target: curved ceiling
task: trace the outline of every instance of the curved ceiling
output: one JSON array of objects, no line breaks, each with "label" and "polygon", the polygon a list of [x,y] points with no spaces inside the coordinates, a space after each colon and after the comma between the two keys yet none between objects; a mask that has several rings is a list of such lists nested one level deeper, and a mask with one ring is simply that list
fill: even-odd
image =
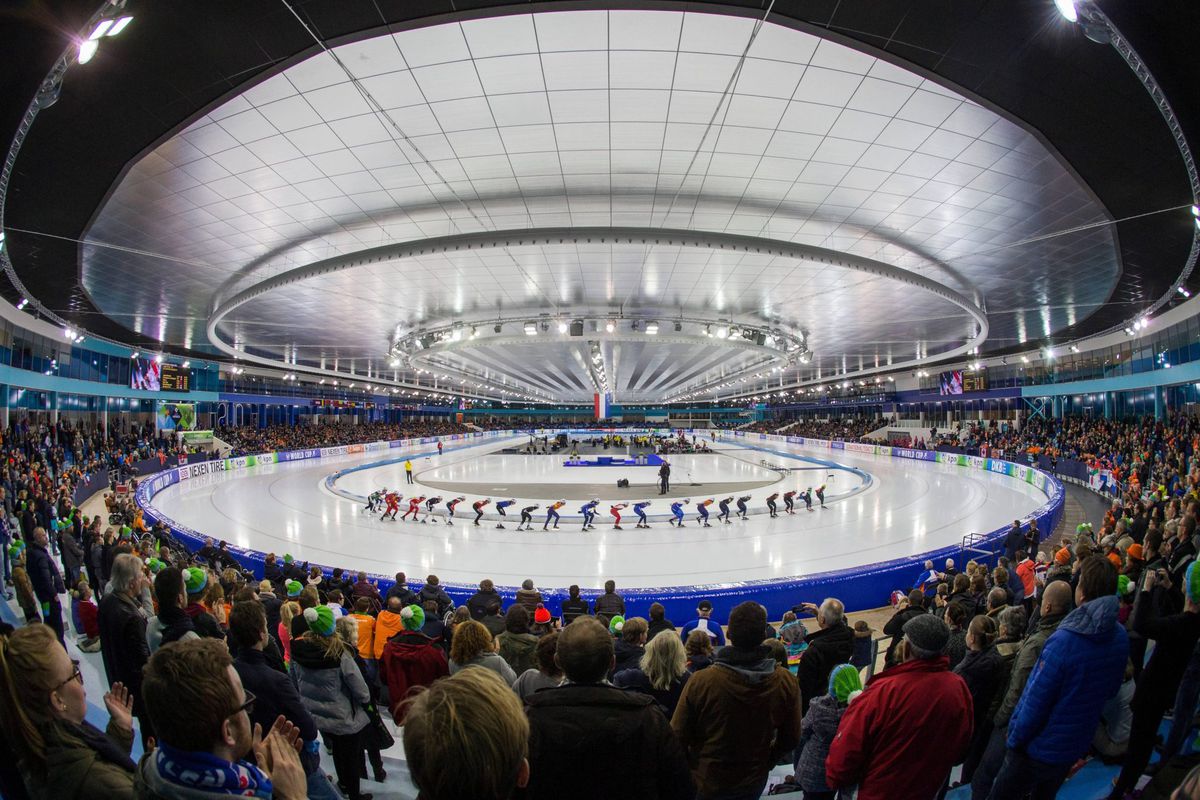
[{"label": "curved ceiling", "polygon": [[[673,228],[783,240],[880,260],[969,296],[988,310],[990,351],[1080,328],[1125,304],[1149,282],[1142,270],[1129,270],[1128,249],[1103,200],[1036,135],[964,91],[927,72],[791,25],[697,11],[584,9],[514,13],[369,34],[273,68],[246,70],[225,97],[131,160],[79,237],[79,302],[145,339],[212,353],[204,327],[221,301],[291,269],[389,244],[496,230],[618,226]],[[405,379],[414,373],[385,364],[393,331],[535,310],[587,307],[644,319],[690,315],[803,332],[816,356],[787,379],[804,379],[950,352],[975,335],[969,316],[948,303],[889,280],[799,258],[681,246],[609,242],[549,244],[409,256],[288,285],[256,298],[222,320],[217,332],[245,352],[295,363]],[[529,372],[570,344],[545,342],[477,356],[483,379],[503,382]],[[48,242],[15,235],[13,253],[23,279]],[[635,368],[613,372],[617,394],[670,384],[651,381]],[[712,364],[672,390],[719,381],[731,366]],[[704,360],[704,344],[690,343],[670,361]],[[558,400],[586,393],[567,377],[553,389]],[[319,2],[304,6],[307,24],[320,31]]]}]

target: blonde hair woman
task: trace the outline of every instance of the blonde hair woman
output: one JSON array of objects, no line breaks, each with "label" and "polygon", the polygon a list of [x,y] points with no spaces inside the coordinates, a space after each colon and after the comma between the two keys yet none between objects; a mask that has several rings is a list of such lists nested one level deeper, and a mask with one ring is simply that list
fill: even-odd
[{"label": "blonde hair woman", "polygon": [[638,667],[617,672],[613,678],[613,684],[619,688],[634,690],[653,696],[669,719],[690,676],[687,667],[687,654],[679,637],[671,635],[653,637],[646,645]]},{"label": "blonde hair woman", "polygon": [[78,663],[71,660],[58,642],[52,629],[42,624],[32,624],[0,639],[0,727],[18,761],[18,768],[35,796],[108,800],[112,798],[133,798],[134,763],[129,756],[133,744],[132,713],[133,697],[119,681],[103,698],[111,719],[104,733],[85,721],[87,699]]},{"label": "blonde hair woman", "polygon": [[287,664],[291,662],[291,624],[295,616],[300,613],[300,605],[295,601],[289,601],[282,604],[280,608],[280,623],[277,628],[277,633],[283,648],[284,659]]}]

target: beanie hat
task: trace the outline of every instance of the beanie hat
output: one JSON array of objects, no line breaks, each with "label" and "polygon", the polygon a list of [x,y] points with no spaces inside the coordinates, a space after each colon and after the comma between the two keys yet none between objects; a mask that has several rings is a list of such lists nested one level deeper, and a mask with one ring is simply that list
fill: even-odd
[{"label": "beanie hat", "polygon": [[1131,582],[1128,575],[1119,575],[1117,581],[1117,589],[1116,593],[1118,597],[1123,597],[1130,593],[1132,590]]},{"label": "beanie hat", "polygon": [[184,574],[187,595],[200,594],[206,587],[208,578],[207,573],[202,569],[195,567],[189,567]]},{"label": "beanie hat", "polygon": [[1185,591],[1186,597],[1194,603],[1200,603],[1200,570],[1196,570],[1197,562],[1193,560],[1185,572]]},{"label": "beanie hat", "polygon": [[1114,551],[1112,551],[1107,554],[1106,558],[1113,564],[1114,568],[1119,570],[1122,566],[1121,558],[1120,558],[1119,554]]},{"label": "beanie hat", "polygon": [[14,561],[18,560],[21,556],[22,551],[22,547],[18,544],[14,544],[9,547],[9,553],[10,559]]},{"label": "beanie hat", "polygon": [[332,610],[328,606],[318,605],[304,610],[304,617],[310,630],[321,636],[328,637],[333,635],[335,628],[335,622]]},{"label": "beanie hat", "polygon": [[285,585],[287,596],[290,598],[298,597],[302,591],[303,587],[300,582],[293,580],[288,580]]},{"label": "beanie hat", "polygon": [[848,703],[851,692],[862,692],[862,686],[861,679],[857,670],[851,664],[842,664],[835,667],[830,674],[829,685],[829,694],[840,703]]},{"label": "beanie hat", "polygon": [[623,630],[625,619],[622,615],[616,615],[610,619],[609,629],[610,633],[614,636],[620,635]]},{"label": "beanie hat", "polygon": [[164,562],[157,558],[152,557],[147,560],[146,564],[152,573],[157,573],[167,566]]},{"label": "beanie hat", "polygon": [[903,627],[903,634],[910,644],[921,651],[939,654],[945,649],[949,640],[949,630],[945,622],[935,615],[931,614],[921,614],[908,621]]},{"label": "beanie hat", "polygon": [[1129,546],[1127,550],[1127,555],[1130,559],[1139,561],[1144,560],[1143,547],[1141,544],[1135,543]]},{"label": "beanie hat", "polygon": [[1077,534],[1090,533],[1093,527],[1090,523],[1084,522],[1077,525],[1076,532]]},{"label": "beanie hat", "polygon": [[420,605],[412,604],[402,609],[400,614],[405,630],[412,631],[420,630],[424,626],[426,614],[423,608]]},{"label": "beanie hat", "polygon": [[289,564],[293,562],[293,555],[285,553],[283,557],[284,564]]},{"label": "beanie hat", "polygon": [[1057,565],[1067,565],[1070,561],[1070,556],[1069,552],[1066,548],[1062,548],[1055,553],[1054,560]]},{"label": "beanie hat", "polygon": [[548,624],[551,620],[551,615],[549,611],[539,604],[534,613],[534,622],[537,624]]}]

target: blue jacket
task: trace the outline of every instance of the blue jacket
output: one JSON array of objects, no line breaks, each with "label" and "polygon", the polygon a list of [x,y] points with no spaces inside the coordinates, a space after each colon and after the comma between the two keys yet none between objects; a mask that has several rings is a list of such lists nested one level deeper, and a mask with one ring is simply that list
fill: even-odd
[{"label": "blue jacket", "polygon": [[[715,648],[726,645],[725,637],[723,633],[721,623],[715,619],[709,618],[706,623],[706,628],[709,632]],[[686,644],[687,639],[689,634],[700,626],[701,619],[697,618],[684,625],[680,633],[682,641]]]},{"label": "blue jacket", "polygon": [[1114,595],[1087,602],[1067,615],[1046,642],[1010,720],[1007,741],[1008,747],[1025,753],[1036,760],[1055,765],[1070,764],[1086,753],[1105,704],[1119,689],[1129,655],[1127,631],[1117,622],[1118,600]]}]

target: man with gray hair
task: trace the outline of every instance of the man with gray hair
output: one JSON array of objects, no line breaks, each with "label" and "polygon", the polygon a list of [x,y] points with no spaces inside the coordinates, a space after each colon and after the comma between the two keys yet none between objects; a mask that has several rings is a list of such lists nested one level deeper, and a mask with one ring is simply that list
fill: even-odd
[{"label": "man with gray hair", "polygon": [[949,629],[937,615],[923,614],[906,622],[897,652],[897,664],[876,675],[844,713],[826,759],[826,781],[831,788],[858,786],[858,800],[879,800],[936,796],[946,780],[953,765],[964,760],[972,738],[973,702],[965,681],[949,670],[947,657],[942,654],[949,640]]},{"label": "man with gray hair", "polygon": [[150,656],[146,635],[147,620],[138,602],[147,581],[144,575],[142,560],[130,553],[121,553],[114,559],[111,570],[111,590],[100,602],[98,612],[98,624],[101,642],[101,650],[108,684],[123,683],[134,700],[133,713],[140,720],[143,743],[150,734],[148,722],[141,697],[142,671]]},{"label": "man with gray hair", "polygon": [[854,635],[852,629],[845,623],[843,602],[835,598],[826,598],[819,607],[806,602],[792,610],[798,614],[806,612],[816,615],[819,630],[807,636],[808,646],[798,668],[797,677],[801,693],[802,713],[807,713],[809,703],[814,698],[828,693],[828,682],[831,671],[836,665],[849,662],[854,650]]}]

